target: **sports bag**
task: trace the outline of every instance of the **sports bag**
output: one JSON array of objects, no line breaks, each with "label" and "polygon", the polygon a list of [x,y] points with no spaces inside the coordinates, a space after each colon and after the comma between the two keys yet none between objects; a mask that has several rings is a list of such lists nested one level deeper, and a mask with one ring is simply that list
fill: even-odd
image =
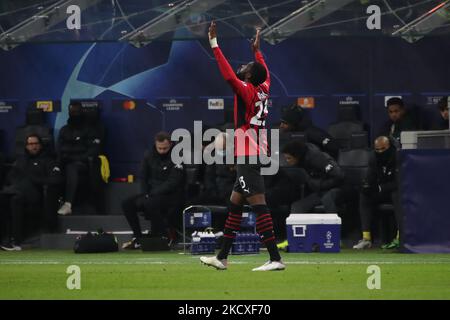
[{"label": "sports bag", "polygon": [[99,230],[97,233],[93,233],[89,232],[86,234],[78,237],[74,245],[74,253],[95,253],[118,252],[118,243],[116,237],[112,234],[105,233],[103,230]]}]

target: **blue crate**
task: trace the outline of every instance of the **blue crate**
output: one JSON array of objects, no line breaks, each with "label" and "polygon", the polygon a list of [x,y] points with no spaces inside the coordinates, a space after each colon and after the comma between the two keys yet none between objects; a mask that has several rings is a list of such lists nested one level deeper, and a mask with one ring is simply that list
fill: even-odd
[{"label": "blue crate", "polygon": [[255,228],[256,226],[256,214],[253,212],[243,212],[242,216],[241,227],[244,228]]},{"label": "blue crate", "polygon": [[195,255],[196,254],[214,254],[215,252],[215,243],[205,243],[202,242],[198,243],[192,243],[191,250],[191,254]]},{"label": "blue crate", "polygon": [[213,254],[215,251],[216,243],[216,239],[214,235],[214,234],[206,232],[194,232],[192,235],[191,254]]},{"label": "blue crate", "polygon": [[185,224],[186,228],[204,228],[211,227],[212,223],[212,216],[210,211],[207,211],[203,212],[186,212],[184,215]]},{"label": "blue crate", "polygon": [[254,233],[238,233],[232,245],[231,254],[235,255],[250,254],[258,254],[260,249],[260,239],[258,235]]}]

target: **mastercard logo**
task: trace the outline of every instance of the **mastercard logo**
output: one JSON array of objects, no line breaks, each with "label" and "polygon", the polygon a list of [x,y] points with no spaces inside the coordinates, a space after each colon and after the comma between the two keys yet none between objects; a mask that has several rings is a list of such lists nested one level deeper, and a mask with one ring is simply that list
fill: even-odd
[{"label": "mastercard logo", "polygon": [[122,106],[124,110],[134,110],[136,108],[136,104],[135,102],[130,100],[131,101],[124,101]]}]

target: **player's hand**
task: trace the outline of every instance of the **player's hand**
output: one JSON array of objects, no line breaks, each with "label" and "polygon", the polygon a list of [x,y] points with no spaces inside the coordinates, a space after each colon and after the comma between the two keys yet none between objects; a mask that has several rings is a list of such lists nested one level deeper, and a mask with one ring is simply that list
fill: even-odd
[{"label": "player's hand", "polygon": [[260,50],[260,36],[261,28],[257,27],[259,28],[256,28],[256,34],[254,39],[253,40],[251,45],[253,52],[255,52]]},{"label": "player's hand", "polygon": [[212,21],[210,26],[209,28],[208,37],[209,35],[209,40],[211,40],[215,38],[217,38],[216,25],[214,21]]}]

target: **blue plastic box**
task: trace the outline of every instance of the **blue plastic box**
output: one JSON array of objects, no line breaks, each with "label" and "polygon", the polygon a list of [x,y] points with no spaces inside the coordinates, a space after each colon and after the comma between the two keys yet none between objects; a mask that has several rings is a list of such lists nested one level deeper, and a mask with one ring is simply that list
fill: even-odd
[{"label": "blue plastic box", "polygon": [[186,228],[199,228],[203,229],[211,226],[212,224],[212,220],[211,213],[210,211],[207,211],[203,212],[188,212],[184,214],[185,224]]},{"label": "blue plastic box", "polygon": [[256,214],[253,212],[243,212],[242,216],[241,227],[242,228],[253,228],[253,230],[256,226]]},{"label": "blue plastic box", "polygon": [[258,234],[252,233],[238,233],[232,245],[231,254],[235,255],[250,254],[259,254],[260,248],[260,238]]},{"label": "blue plastic box", "polygon": [[340,252],[341,218],[336,214],[290,214],[286,221],[288,244],[288,252],[318,252],[333,253]]},{"label": "blue plastic box", "polygon": [[205,232],[193,232],[192,237],[191,254],[211,254],[215,253],[216,241],[214,234]]}]

